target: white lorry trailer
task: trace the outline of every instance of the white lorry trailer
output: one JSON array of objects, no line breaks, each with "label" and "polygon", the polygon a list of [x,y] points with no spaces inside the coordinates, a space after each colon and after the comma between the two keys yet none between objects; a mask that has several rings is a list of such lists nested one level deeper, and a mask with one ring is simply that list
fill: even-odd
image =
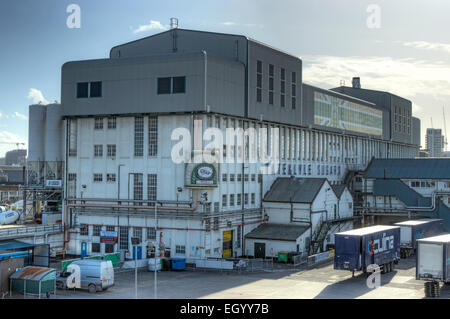
[{"label": "white lorry trailer", "polygon": [[440,283],[449,284],[450,282],[450,234],[443,234],[441,235],[417,240],[416,269],[416,279],[426,281],[425,286],[425,295],[428,297],[436,297],[440,295]]}]

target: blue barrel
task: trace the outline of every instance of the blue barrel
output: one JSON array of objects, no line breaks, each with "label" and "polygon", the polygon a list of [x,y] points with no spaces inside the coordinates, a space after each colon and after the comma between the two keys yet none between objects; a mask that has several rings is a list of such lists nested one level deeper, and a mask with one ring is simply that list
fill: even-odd
[{"label": "blue barrel", "polygon": [[186,259],[184,258],[173,258],[171,259],[172,265],[172,270],[185,270],[186,266]]}]

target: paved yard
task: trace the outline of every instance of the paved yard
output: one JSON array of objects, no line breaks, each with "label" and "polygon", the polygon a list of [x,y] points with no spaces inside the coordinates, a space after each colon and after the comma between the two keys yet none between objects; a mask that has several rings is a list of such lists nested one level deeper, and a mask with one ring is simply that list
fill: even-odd
[{"label": "paved yard", "polygon": [[[415,262],[414,257],[405,260],[401,260],[392,273],[381,275],[381,287],[374,289],[369,289],[366,284],[366,277],[361,273],[356,273],[353,279],[351,272],[334,270],[332,263],[317,268],[303,271],[281,270],[273,272],[249,273],[232,273],[205,271],[159,272],[157,280],[158,286],[158,298],[222,298],[226,299],[241,298],[259,299],[284,298],[389,298],[411,299],[416,298],[424,298],[424,282],[415,280]],[[134,298],[134,271],[115,274],[116,285],[106,291],[93,294],[81,290],[73,291],[66,291],[58,290],[57,295],[50,298]],[[154,298],[153,272],[143,270],[138,273],[138,298]],[[440,298],[450,298],[450,286],[443,286]]]}]

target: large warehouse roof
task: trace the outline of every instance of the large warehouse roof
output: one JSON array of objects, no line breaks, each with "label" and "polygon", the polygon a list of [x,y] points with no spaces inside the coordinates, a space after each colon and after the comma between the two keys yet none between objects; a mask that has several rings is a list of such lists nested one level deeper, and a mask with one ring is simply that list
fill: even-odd
[{"label": "large warehouse roof", "polygon": [[369,165],[365,173],[366,178],[406,179],[450,179],[450,158],[419,158],[414,159],[374,159]]}]

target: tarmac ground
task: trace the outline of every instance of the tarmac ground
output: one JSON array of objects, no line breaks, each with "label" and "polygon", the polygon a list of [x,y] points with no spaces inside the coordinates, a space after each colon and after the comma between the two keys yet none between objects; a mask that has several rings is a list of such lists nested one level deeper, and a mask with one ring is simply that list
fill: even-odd
[{"label": "tarmac ground", "polygon": [[[331,262],[315,268],[306,270],[276,269],[272,272],[237,273],[231,272],[191,270],[181,271],[161,271],[157,273],[157,298],[174,299],[196,299],[200,298],[229,299],[321,299],[354,299],[358,298],[377,299],[419,299],[424,298],[424,282],[415,280],[415,256],[407,259],[402,259],[392,272],[385,274],[381,274],[380,286],[376,288],[369,288],[366,275],[360,272],[353,277],[351,272],[339,270],[334,270]],[[102,299],[122,299],[135,298],[135,275],[134,271],[115,273],[115,285],[105,291],[92,294],[85,290],[57,290],[56,295],[51,295],[50,298],[85,299],[97,298]],[[138,272],[138,298],[147,299],[154,299],[154,273],[143,269]],[[442,285],[440,298],[450,299],[450,286]],[[13,298],[23,298],[23,295],[14,295]]]}]

